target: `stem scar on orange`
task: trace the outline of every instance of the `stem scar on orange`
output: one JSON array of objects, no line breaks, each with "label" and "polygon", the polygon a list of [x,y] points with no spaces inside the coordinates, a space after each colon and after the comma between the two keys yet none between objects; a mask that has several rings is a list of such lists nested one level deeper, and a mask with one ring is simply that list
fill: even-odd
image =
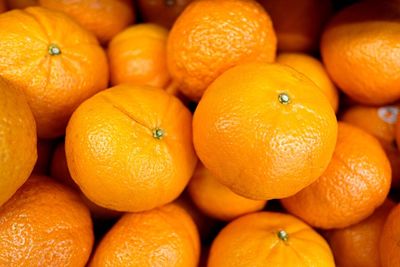
[{"label": "stem scar on orange", "polygon": [[280,64],[248,63],[231,68],[219,77],[209,86],[195,111],[193,125],[193,138],[196,151],[200,159],[219,181],[234,192],[248,198],[262,200],[286,197],[296,193],[316,180],[326,168],[332,156],[336,141],[337,125],[335,114],[328,100],[316,85],[305,76],[291,68]]}]

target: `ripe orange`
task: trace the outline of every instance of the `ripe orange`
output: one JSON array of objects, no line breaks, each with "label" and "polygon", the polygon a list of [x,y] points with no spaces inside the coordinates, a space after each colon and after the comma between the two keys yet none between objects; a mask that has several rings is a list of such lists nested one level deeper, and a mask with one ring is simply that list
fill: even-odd
[{"label": "ripe orange", "polygon": [[381,236],[380,243],[380,249],[381,263],[382,267],[389,267],[400,266],[400,223],[399,225],[400,217],[400,204],[397,204],[391,211],[384,225]]},{"label": "ripe orange", "polygon": [[259,212],[240,217],[229,224],[218,234],[211,247],[208,263],[208,267],[255,266],[320,266],[326,267],[335,265],[331,250],[325,240],[316,232],[310,227],[298,219],[292,216],[287,214],[268,212]]},{"label": "ripe orange", "polygon": [[172,26],[176,19],[184,9],[192,0],[137,0],[140,15],[144,21],[158,24],[168,28]]},{"label": "ripe orange", "polygon": [[0,266],[67,266],[76,267],[85,265],[90,255],[94,239],[91,220],[89,212],[76,193],[65,187],[43,176],[32,176],[17,192],[9,201],[0,208]]},{"label": "ripe orange", "polygon": [[78,1],[62,0],[39,0],[39,4],[44,7],[64,12],[82,25],[83,27],[92,32],[97,36],[101,43],[106,43],[114,37],[115,35],[134,22],[135,18],[135,12],[131,0],[82,0]]},{"label": "ripe orange", "polygon": [[166,57],[166,45],[168,33],[167,30],[154,24],[139,24],[128,28],[115,36],[110,43],[108,49],[108,56],[110,64],[111,78],[111,83],[115,85],[128,82],[138,85],[146,85],[164,88],[170,80],[170,76],[167,68]]},{"label": "ripe orange", "polygon": [[397,46],[400,42],[400,5],[394,1],[363,1],[346,8],[338,13],[329,24],[322,35],[321,49],[322,57],[328,72],[336,84],[348,95],[361,103],[379,105],[393,102],[400,98],[400,50]]},{"label": "ripe orange", "polygon": [[332,157],[337,135],[337,122],[334,112],[327,99],[316,85],[305,76],[289,67],[280,64],[250,63],[231,68],[215,80],[208,88],[195,111],[193,123],[193,139],[197,154],[206,168],[210,170],[220,182],[238,194],[251,199],[271,199],[291,196],[312,183],[323,173]]},{"label": "ripe orange", "polygon": [[49,138],[63,135],[68,120],[74,109],[84,100],[99,91],[106,88],[108,80],[108,70],[106,57],[104,51],[98,44],[95,38],[64,14],[38,7],[33,7],[23,10],[14,10],[0,15],[0,75],[17,87],[24,91],[36,120],[39,137]]},{"label": "ripe orange", "polygon": [[195,224],[189,215],[180,207],[174,204],[170,204],[163,207],[144,212],[138,213],[125,214],[113,227],[106,235],[100,243],[94,254],[90,267],[105,266],[157,266],[196,267],[199,260],[200,252],[200,245],[198,233]]},{"label": "ripe orange", "polygon": [[252,0],[199,0],[191,3],[178,18],[169,35],[167,47],[167,64],[173,79],[179,86],[180,90],[192,100],[199,100],[209,84],[230,67],[246,62],[256,61],[263,62],[274,62],[276,50],[276,37],[269,16],[259,4]]},{"label": "ripe orange", "polygon": [[36,133],[36,128],[34,118],[25,98],[23,93],[4,80],[0,76],[0,206],[4,204],[28,178],[34,167],[37,157],[37,151],[36,144],[37,140]]},{"label": "ripe orange", "polygon": [[199,164],[188,186],[188,191],[193,201],[199,209],[209,216],[224,221],[229,221],[244,214],[261,210],[266,205],[266,201],[262,200],[253,200],[245,198],[234,193],[228,188],[217,181],[217,180],[203,165]]},{"label": "ripe orange", "polygon": [[317,85],[328,99],[333,108],[336,113],[338,109],[339,100],[338,91],[329,77],[321,62],[311,56],[306,54],[296,53],[282,53],[277,57],[276,62],[287,65],[304,74]]},{"label": "ripe orange", "polygon": [[391,175],[390,164],[384,152],[377,139],[363,130],[346,123],[340,122],[339,124],[338,139],[333,157],[327,169],[317,181],[293,196],[282,200],[283,205],[287,210],[313,226],[325,229],[338,228],[342,228],[359,222],[372,214],[376,207],[380,206],[385,199],[390,189]]},{"label": "ripe orange", "polygon": [[278,50],[285,52],[304,52],[316,50],[318,48],[320,35],[326,22],[330,15],[332,9],[330,0],[259,0],[259,1],[270,15],[278,38]]},{"label": "ripe orange", "polygon": [[68,125],[65,146],[68,165],[71,176],[88,198],[100,206],[121,211],[141,211],[151,209],[170,202],[180,195],[193,173],[197,160],[192,143],[191,121],[192,117],[189,111],[178,99],[162,90],[157,88],[135,86],[126,84],[117,86],[99,93],[85,102],[74,112]]},{"label": "ripe orange", "polygon": [[[79,188],[72,178],[69,172],[66,159],[64,142],[60,142],[54,151],[53,157],[51,161],[51,166],[50,171],[51,177],[55,179],[59,182],[68,186],[76,190],[79,190]],[[85,204],[89,209],[93,217],[97,219],[107,219],[116,217],[120,215],[120,213],[116,211],[110,210],[99,206],[94,203],[88,199],[84,194],[80,192],[80,196]]]},{"label": "ripe orange", "polygon": [[392,174],[392,186],[399,188],[400,186],[400,154],[395,141],[395,128],[399,111],[399,107],[394,105],[392,106],[372,107],[368,106],[357,105],[351,107],[344,112],[342,116],[342,121],[349,123],[362,129],[375,136],[379,140],[385,151],[391,164]]},{"label": "ripe orange", "polygon": [[60,142],[56,147],[54,151],[53,156],[51,160],[50,171],[50,176],[55,179],[59,182],[66,185],[70,186],[70,187],[75,189],[79,188],[72,178],[69,171],[67,164],[66,156],[65,151],[65,147],[64,142]]},{"label": "ripe orange", "polygon": [[388,199],[382,206],[375,210],[375,211],[371,216],[357,224],[342,229],[338,229],[328,232],[328,239],[337,265],[343,267],[373,267],[380,266],[379,241],[381,236],[382,228],[391,209],[395,204]]},{"label": "ripe orange", "polygon": [[6,0],[7,5],[9,8],[10,9],[23,9],[31,6],[35,6],[38,5],[38,1],[40,0]]}]

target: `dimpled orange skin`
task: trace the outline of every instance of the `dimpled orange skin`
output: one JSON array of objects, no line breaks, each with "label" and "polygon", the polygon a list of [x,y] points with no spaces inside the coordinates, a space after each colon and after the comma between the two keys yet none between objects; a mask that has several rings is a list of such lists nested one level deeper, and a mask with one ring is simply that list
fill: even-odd
[{"label": "dimpled orange skin", "polygon": [[400,227],[399,223],[400,219],[400,204],[397,204],[391,211],[384,225],[381,236],[380,243],[380,249],[381,263],[382,267],[387,267],[400,266]]},{"label": "dimpled orange skin", "polygon": [[23,93],[12,86],[0,77],[0,168],[0,206],[7,201],[28,178],[34,167],[37,157],[37,146],[36,128],[34,118]]},{"label": "dimpled orange skin", "polygon": [[168,31],[162,27],[152,24],[140,24],[130,27],[115,36],[110,43],[108,49],[108,56],[110,64],[111,78],[111,83],[115,85],[128,82],[138,85],[146,85],[164,88],[170,80],[169,72],[167,68],[166,57],[166,44],[168,35]]},{"label": "dimpled orange skin", "polygon": [[[44,138],[51,138],[63,135],[68,120],[74,109],[84,100],[101,90],[106,88],[108,80],[108,67],[105,52],[98,44],[96,38],[64,14],[38,7],[31,7],[24,10],[14,10],[0,15],[0,34],[1,38],[0,47],[0,75],[24,92],[36,120],[38,136]],[[51,50],[52,43],[58,47]]]},{"label": "dimpled orange skin", "polygon": [[199,235],[192,219],[183,208],[175,204],[168,204],[168,205],[149,211],[138,213],[128,213],[123,216],[104,237],[95,252],[89,267],[106,266],[124,267],[137,266],[149,267],[153,266],[192,267],[197,266],[200,254],[200,244]]},{"label": "dimpled orange skin", "polygon": [[371,215],[375,209],[383,203],[390,189],[391,175],[390,164],[384,151],[376,138],[364,131],[347,123],[340,122],[339,127],[337,144],[331,161],[327,169],[318,180],[295,195],[286,199],[282,199],[282,203],[288,211],[313,226],[325,229],[342,228],[357,223]]},{"label": "dimpled orange skin", "polygon": [[306,54],[298,53],[283,53],[277,56],[276,62],[287,65],[304,74],[317,85],[328,99],[333,108],[336,113],[338,109],[339,99],[338,91],[330,79],[322,63],[313,57]]},{"label": "dimpled orange skin", "polygon": [[368,106],[356,105],[351,107],[344,112],[341,119],[343,121],[358,127],[375,136],[379,140],[385,151],[391,164],[392,174],[392,187],[400,188],[400,153],[395,143],[395,136],[396,138],[395,130],[397,121],[397,114],[399,110],[399,107],[395,105],[391,106],[374,107]]},{"label": "dimpled orange skin", "polygon": [[373,267],[380,266],[379,242],[383,226],[390,211],[395,205],[392,201],[387,200],[382,206],[375,210],[373,214],[366,219],[354,225],[341,229],[332,230],[328,234],[328,241],[334,255],[336,264],[342,267]]},{"label": "dimpled orange skin", "polygon": [[178,99],[161,89],[126,84],[117,86],[106,90],[85,101],[74,113],[68,125],[65,145],[68,167],[72,177],[89,199],[99,205],[111,209],[135,212],[151,209],[173,201],[183,190],[193,173],[197,160],[192,144],[191,113]]},{"label": "dimpled orange skin", "polygon": [[231,67],[242,63],[255,61],[262,62],[274,62],[276,50],[276,37],[269,16],[259,4],[251,0],[199,0],[191,3],[178,18],[171,30],[168,38],[167,51],[167,64],[172,77],[184,94],[193,100],[199,100],[209,84],[225,71]]},{"label": "dimpled orange skin", "polygon": [[365,104],[380,105],[393,102],[400,97],[400,50],[398,46],[400,39],[400,6],[393,1],[365,1],[346,8],[338,13],[329,24],[322,35],[321,50],[323,61],[332,79],[345,93],[359,102]]},{"label": "dimpled orange skin", "polygon": [[[321,266],[326,267],[331,266],[335,266],[331,250],[324,239],[308,225],[293,216],[286,214],[270,212],[259,212],[240,217],[229,224],[220,232],[212,244],[208,261],[208,267],[215,267],[248,266],[256,267],[269,266],[305,266]],[[287,241],[285,241],[278,236],[278,232],[283,230],[287,235]]]},{"label": "dimpled orange skin", "polygon": [[318,49],[320,35],[326,22],[329,18],[332,11],[331,0],[259,0],[260,3],[270,15],[278,38],[278,50],[284,52],[309,52]]},{"label": "dimpled orange skin", "polygon": [[[234,67],[224,73],[210,85],[195,111],[193,122],[193,138],[196,152],[202,162],[220,182],[236,193],[248,198],[262,200],[287,197],[296,193],[316,180],[326,168],[332,156],[336,141],[337,131],[337,122],[334,112],[327,99],[312,81],[292,68],[280,64],[250,63]],[[289,103],[280,102],[279,97],[282,93],[289,98]]]},{"label": "dimpled orange skin", "polygon": [[139,12],[143,20],[147,22],[156,23],[165,27],[171,28],[176,19],[181,13],[184,9],[192,0],[137,0]]},{"label": "dimpled orange skin", "polygon": [[188,186],[188,191],[193,201],[199,209],[207,215],[214,218],[225,221],[230,221],[239,216],[249,213],[261,210],[266,205],[266,201],[260,200],[253,200],[245,198],[234,193],[228,188],[217,181],[217,179],[203,166],[199,164]]},{"label": "dimpled orange skin", "polygon": [[0,265],[5,266],[66,266],[77,267],[85,265],[91,253],[94,239],[91,218],[88,210],[76,193],[68,188],[59,184],[44,176],[34,176],[25,183],[9,201],[0,208]]},{"label": "dimpled orange skin", "polygon": [[6,0],[8,6],[10,10],[13,9],[23,9],[32,6],[34,6],[38,5],[38,0]]},{"label": "dimpled orange skin", "polygon": [[132,1],[128,0],[82,0],[78,1],[62,0],[39,0],[40,5],[47,8],[63,12],[73,18],[85,28],[95,34],[101,43],[106,43],[114,37],[114,36],[134,22],[135,18],[135,13]]}]

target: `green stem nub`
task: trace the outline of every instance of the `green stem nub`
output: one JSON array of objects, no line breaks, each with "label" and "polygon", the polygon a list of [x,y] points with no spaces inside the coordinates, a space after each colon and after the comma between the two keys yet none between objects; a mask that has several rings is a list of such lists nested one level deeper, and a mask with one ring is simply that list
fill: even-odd
[{"label": "green stem nub", "polygon": [[278,99],[280,103],[285,105],[290,103],[290,98],[288,94],[286,93],[281,93],[278,95]]},{"label": "green stem nub", "polygon": [[61,53],[61,49],[55,44],[50,44],[48,48],[48,50],[49,54],[53,56],[60,55]]},{"label": "green stem nub", "polygon": [[165,133],[164,132],[162,129],[157,128],[153,130],[153,137],[160,140],[163,138]]},{"label": "green stem nub", "polygon": [[286,242],[288,241],[289,237],[288,233],[284,230],[279,230],[277,233],[278,238],[283,241]]}]

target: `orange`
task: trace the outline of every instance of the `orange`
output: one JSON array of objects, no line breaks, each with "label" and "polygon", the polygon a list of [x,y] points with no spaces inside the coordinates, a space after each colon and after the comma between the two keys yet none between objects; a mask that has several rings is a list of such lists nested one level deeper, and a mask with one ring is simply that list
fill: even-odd
[{"label": "orange", "polygon": [[330,79],[322,63],[313,57],[306,54],[298,53],[282,53],[277,57],[276,62],[287,65],[304,74],[317,85],[328,99],[336,113],[338,109],[339,99],[338,92],[336,88]]},{"label": "orange", "polygon": [[321,52],[323,60],[328,72],[335,83],[348,95],[359,102],[367,104],[380,105],[393,102],[400,98],[400,58],[400,50],[398,46],[400,39],[400,5],[394,1],[364,1],[348,7],[336,14],[323,33],[321,44]]},{"label": "orange", "polygon": [[200,243],[198,233],[195,224],[189,215],[180,207],[174,204],[171,204],[149,211],[138,213],[125,214],[113,227],[102,240],[95,252],[92,260],[89,266],[93,267],[100,266],[127,266],[169,266],[196,267],[199,260],[200,252]]},{"label": "orange", "polygon": [[6,0],[7,4],[7,5],[9,8],[10,9],[23,9],[31,6],[35,6],[38,5],[38,1],[40,0]]},{"label": "orange", "polygon": [[130,82],[139,85],[146,85],[164,88],[170,80],[170,76],[167,68],[166,59],[166,45],[168,33],[167,30],[154,24],[139,24],[130,27],[115,36],[110,43],[108,49],[108,56],[110,64],[111,78],[111,83],[114,85]]},{"label": "orange", "polygon": [[391,164],[392,174],[392,187],[400,187],[400,153],[397,147],[395,139],[395,128],[399,111],[399,107],[395,105],[389,106],[374,107],[357,105],[351,107],[344,112],[342,116],[343,121],[358,127],[375,136],[379,140],[387,155]]},{"label": "orange", "polygon": [[318,180],[295,195],[282,200],[284,207],[291,213],[313,226],[325,229],[338,228],[343,228],[359,222],[372,214],[375,209],[383,203],[390,189],[391,175],[390,164],[384,152],[377,139],[363,130],[346,123],[340,122],[339,124],[338,139],[333,157],[327,169]]},{"label": "orange", "polygon": [[99,91],[106,88],[108,80],[108,68],[105,54],[95,38],[64,14],[38,7],[31,7],[24,10],[14,10],[0,15],[0,75],[17,87],[23,90],[36,120],[39,137],[50,138],[63,135],[68,120],[74,109],[84,100]]},{"label": "orange", "polygon": [[331,0],[258,0],[270,15],[278,38],[278,50],[285,52],[309,52],[317,49],[319,44],[319,38],[325,24],[331,13]]},{"label": "orange", "polygon": [[62,0],[39,0],[39,4],[44,7],[63,12],[73,18],[88,30],[94,33],[101,43],[106,43],[114,37],[114,36],[134,22],[135,18],[135,12],[131,0],[82,0],[78,1]]},{"label": "orange", "polygon": [[37,149],[36,144],[37,140],[36,133],[36,128],[34,118],[23,93],[12,86],[0,77],[0,206],[4,204],[28,178],[34,167],[37,157]]},{"label": "orange", "polygon": [[228,188],[217,181],[217,179],[203,166],[199,164],[188,186],[188,191],[193,201],[199,209],[209,216],[224,221],[229,221],[244,214],[261,210],[266,205],[266,201],[260,200],[253,200],[245,198],[234,193]]},{"label": "orange", "polygon": [[72,178],[69,172],[66,159],[64,142],[60,142],[56,147],[54,151],[53,156],[51,160],[50,171],[50,176],[55,179],[59,182],[63,184],[67,185],[75,189],[79,188],[78,187]]},{"label": "orange", "polygon": [[258,212],[240,217],[229,224],[218,234],[211,247],[208,263],[208,267],[255,266],[320,266],[322,267],[335,266],[331,250],[325,240],[316,232],[310,227],[298,219],[290,215],[286,214],[270,212]]},{"label": "orange", "polygon": [[250,63],[233,67],[220,76],[208,87],[195,112],[193,122],[193,139],[197,154],[202,162],[220,182],[239,195],[253,199],[264,200],[291,196],[312,183],[323,173],[332,157],[336,141],[337,131],[337,122],[334,112],[327,99],[316,85],[305,76],[291,68],[280,64]]},{"label": "orange", "polygon": [[65,187],[43,176],[32,176],[17,192],[9,201],[0,208],[0,266],[69,266],[74,267],[85,266],[91,252],[94,239],[91,220],[89,212],[76,193]]},{"label": "orange", "polygon": [[254,61],[265,62],[274,62],[276,50],[276,37],[269,16],[259,4],[252,0],[199,0],[191,3],[178,18],[171,30],[168,38],[167,51],[167,62],[172,78],[182,92],[193,100],[199,100],[209,84],[225,71],[230,68],[241,63]]},{"label": "orange", "polygon": [[168,28],[172,26],[176,19],[184,9],[192,0],[137,0],[140,15],[144,21],[158,24]]},{"label": "orange", "polygon": [[380,266],[379,241],[384,223],[391,209],[395,204],[388,200],[371,215],[371,216],[357,224],[341,229],[334,230],[328,233],[328,239],[337,265],[343,267],[373,267]]},{"label": "orange", "polygon": [[389,267],[400,266],[400,223],[399,225],[400,217],[400,204],[397,204],[391,211],[383,227],[380,242],[380,249],[381,263],[382,267]]},{"label": "orange", "polygon": [[197,160],[192,144],[191,113],[178,99],[161,89],[149,87],[137,86],[125,84],[117,86],[99,93],[83,103],[73,114],[68,125],[65,145],[68,167],[72,177],[87,197],[95,203],[106,208],[122,211],[136,212],[151,209],[173,201],[182,192],[193,173]]},{"label": "orange", "polygon": [[[69,172],[66,159],[64,142],[60,142],[57,146],[54,151],[53,157],[51,161],[51,166],[50,171],[51,177],[55,179],[59,182],[68,186],[76,190],[77,188],[79,191],[79,188],[72,178]],[[107,219],[116,217],[120,215],[120,213],[116,211],[109,210],[99,206],[92,202],[82,193],[79,193],[83,201],[89,209],[94,218],[99,219]]]},{"label": "orange", "polygon": [[43,139],[37,141],[37,154],[38,154],[36,163],[32,172],[33,174],[47,175],[49,171],[50,161],[52,156],[54,144],[53,140]]}]

